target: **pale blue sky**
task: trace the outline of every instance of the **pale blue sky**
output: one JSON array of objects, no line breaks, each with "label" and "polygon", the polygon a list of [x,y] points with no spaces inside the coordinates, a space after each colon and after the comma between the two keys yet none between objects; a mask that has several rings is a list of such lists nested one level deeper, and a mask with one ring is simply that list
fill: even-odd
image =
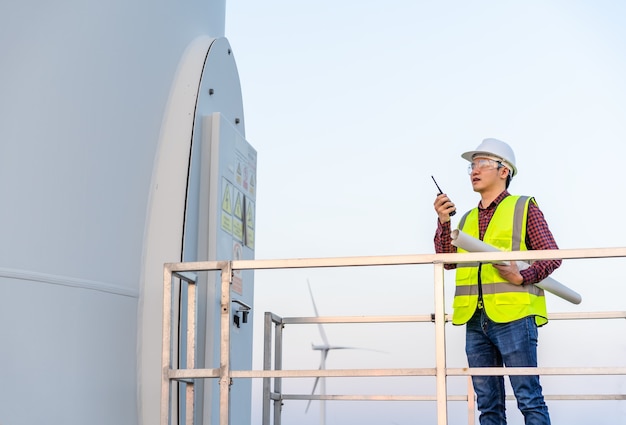
[{"label": "pale blue sky", "polygon": [[[614,1],[438,2],[394,0],[386,1],[271,1],[231,0],[227,6],[226,35],[233,48],[242,84],[247,138],[258,150],[257,259],[433,253],[432,241],[436,220],[432,205],[436,191],[429,176],[433,174],[462,212],[476,205],[478,198],[471,190],[461,152],[475,148],[485,136],[506,140],[515,150],[519,171],[510,192],[535,196],[561,248],[624,246],[624,233],[619,218],[624,207],[622,166],[626,152],[626,24],[626,4]],[[432,267],[416,268],[266,272],[256,274],[256,314],[269,310],[284,316],[312,316],[313,312],[305,283],[310,278],[321,315],[364,314],[423,314],[432,312]],[[327,367],[431,367],[434,360],[431,325],[393,328],[328,326],[326,331],[333,343],[381,349],[388,352],[332,352]],[[540,332],[540,364],[547,366],[578,365],[623,366],[626,341],[604,342],[592,326],[578,322],[567,324],[554,322]],[[623,273],[618,260],[567,262],[552,276],[582,294],[584,302],[577,307],[549,294],[549,311],[624,310]],[[430,423],[435,405],[352,403],[328,403],[328,424]],[[617,417],[626,417],[624,402],[606,404],[551,402],[553,422],[571,424],[614,424]],[[289,366],[313,370],[319,363],[318,353],[310,349],[311,342],[321,342],[315,326],[288,329]],[[555,378],[543,380],[546,392],[589,391],[584,386],[593,383],[607,392],[626,392],[624,382],[587,378],[565,384]],[[316,405],[304,416],[304,402],[286,402],[283,423],[318,424]],[[360,379],[357,392],[415,392],[423,389],[423,383],[387,382],[368,386]],[[451,366],[464,365],[463,329],[448,327]],[[307,393],[313,384],[312,379],[289,383],[289,391]],[[328,381],[328,394],[355,387],[354,382]],[[603,329],[623,336],[623,323],[603,323]],[[450,418],[464,419],[463,406],[450,408]],[[512,425],[522,423],[513,404],[509,406]]]}]

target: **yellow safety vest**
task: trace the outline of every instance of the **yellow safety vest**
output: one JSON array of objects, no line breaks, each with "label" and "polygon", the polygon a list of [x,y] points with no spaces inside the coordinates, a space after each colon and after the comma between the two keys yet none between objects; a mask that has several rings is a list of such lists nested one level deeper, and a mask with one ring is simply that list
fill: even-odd
[{"label": "yellow safety vest", "polygon": [[[533,284],[515,285],[504,280],[490,263],[474,264],[457,264],[456,275],[456,290],[453,305],[453,324],[460,325],[469,321],[478,306],[479,290],[479,271],[483,300],[483,306],[489,318],[495,322],[504,323],[533,315],[539,327],[548,322],[544,291]],[[535,202],[532,197],[507,196],[498,205],[484,235],[483,241],[504,251],[528,250],[525,243],[526,228],[529,202]],[[459,223],[459,229],[475,238],[479,238],[479,222],[478,207],[466,213]],[[459,248],[457,252],[467,252]]]}]

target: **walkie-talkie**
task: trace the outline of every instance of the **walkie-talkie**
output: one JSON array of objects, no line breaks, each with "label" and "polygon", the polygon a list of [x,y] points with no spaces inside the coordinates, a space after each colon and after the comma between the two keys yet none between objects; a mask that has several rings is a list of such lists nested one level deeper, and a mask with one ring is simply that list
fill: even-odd
[{"label": "walkie-talkie", "polygon": [[[442,190],[441,189],[435,179],[434,176],[431,175],[431,177],[436,186],[439,191],[439,194],[443,194]],[[456,213],[456,209],[449,214],[450,216],[454,216]]]}]

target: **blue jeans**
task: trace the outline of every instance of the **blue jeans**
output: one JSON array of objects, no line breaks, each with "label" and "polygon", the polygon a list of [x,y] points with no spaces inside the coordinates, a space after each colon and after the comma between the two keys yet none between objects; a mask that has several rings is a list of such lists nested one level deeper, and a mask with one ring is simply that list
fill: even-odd
[{"label": "blue jeans", "polygon": [[[466,353],[470,367],[537,367],[537,345],[538,333],[534,317],[528,317],[508,323],[496,323],[489,319],[483,309],[478,309],[466,326]],[[472,381],[476,393],[481,425],[506,425],[505,402],[505,389],[503,376],[473,376]],[[550,425],[549,412],[543,397],[539,376],[510,376],[510,380],[517,402],[518,407],[524,416],[526,425]]]}]

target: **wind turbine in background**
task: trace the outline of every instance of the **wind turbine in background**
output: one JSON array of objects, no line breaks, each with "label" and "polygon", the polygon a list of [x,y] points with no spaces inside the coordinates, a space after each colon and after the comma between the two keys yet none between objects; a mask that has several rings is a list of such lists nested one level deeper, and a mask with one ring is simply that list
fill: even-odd
[{"label": "wind turbine in background", "polygon": [[[323,343],[319,345],[312,344],[312,350],[319,350],[321,355],[321,360],[319,370],[325,370],[327,356],[330,350],[353,349],[358,349],[365,350],[365,349],[357,347],[340,346],[330,345],[322,324],[318,322],[318,327]],[[325,377],[316,377],[311,394],[314,395],[318,382],[320,383],[320,396],[326,396],[326,381]],[[320,399],[320,425],[326,425],[326,399]],[[307,283],[316,318],[320,316],[319,315],[313,295],[309,280],[307,278]],[[309,400],[305,412],[308,412],[312,400]]]}]

